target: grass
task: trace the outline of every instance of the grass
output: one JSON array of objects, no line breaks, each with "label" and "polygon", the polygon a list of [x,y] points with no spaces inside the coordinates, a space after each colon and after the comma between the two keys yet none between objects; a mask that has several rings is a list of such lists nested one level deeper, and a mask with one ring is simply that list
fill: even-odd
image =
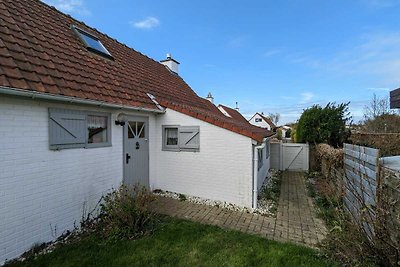
[{"label": "grass", "polygon": [[95,235],[88,236],[79,241],[60,247],[53,252],[22,263],[14,263],[9,266],[338,266],[318,254],[315,250],[297,245],[272,241],[235,231],[221,229],[215,226],[209,226],[183,220],[171,219],[166,219],[158,229],[150,236],[146,236],[136,240],[122,241],[111,244],[105,242]]}]

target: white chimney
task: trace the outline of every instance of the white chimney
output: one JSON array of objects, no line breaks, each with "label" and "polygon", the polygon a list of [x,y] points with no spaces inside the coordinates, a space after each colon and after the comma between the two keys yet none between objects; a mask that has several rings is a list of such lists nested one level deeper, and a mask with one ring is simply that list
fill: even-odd
[{"label": "white chimney", "polygon": [[238,111],[239,111],[238,102],[236,102],[236,107],[234,108]]},{"label": "white chimney", "polygon": [[214,99],[211,93],[212,92],[209,92],[206,98],[206,99],[212,103],[215,103],[213,101]]},{"label": "white chimney", "polygon": [[166,66],[173,72],[177,74],[178,74],[179,68],[179,62],[173,59],[170,53],[169,52],[166,56],[168,57],[164,60],[161,60],[160,63]]}]

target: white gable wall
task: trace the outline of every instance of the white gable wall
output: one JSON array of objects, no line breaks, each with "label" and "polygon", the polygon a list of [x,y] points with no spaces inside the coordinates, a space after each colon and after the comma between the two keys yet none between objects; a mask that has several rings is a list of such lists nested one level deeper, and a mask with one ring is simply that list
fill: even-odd
[{"label": "white gable wall", "polygon": [[[258,114],[255,114],[249,121],[249,123],[258,127],[265,128],[268,130],[271,130],[271,126]],[[259,119],[261,119],[261,122],[256,122],[256,118]]]},{"label": "white gable wall", "polygon": [[[119,186],[122,182],[123,170],[122,133],[123,127],[113,124],[119,112],[85,106],[69,105],[64,104],[9,97],[0,94],[0,264],[7,259],[15,258],[27,250],[36,243],[47,242],[62,234],[66,230],[73,230],[74,224],[79,225],[83,212],[92,210],[102,195]],[[108,147],[83,149],[84,148],[64,149],[59,151],[49,150],[48,137],[48,107],[108,112],[112,112],[111,124],[112,128],[112,146]],[[154,154],[150,154],[150,176],[154,168]],[[149,118],[150,129],[154,129],[154,115]],[[150,140],[154,138],[154,133],[150,130]],[[153,145],[150,141],[150,151],[154,150]]]},{"label": "white gable wall", "polygon": [[[156,176],[150,178],[152,188],[156,188],[215,200],[221,200],[243,206],[251,207],[252,201],[252,146],[251,139],[244,136],[172,110],[168,109],[166,114],[157,116],[156,127],[157,127],[156,148],[155,152],[157,165]],[[161,131],[162,125],[200,126],[200,152],[184,152],[162,151],[162,135]]]}]

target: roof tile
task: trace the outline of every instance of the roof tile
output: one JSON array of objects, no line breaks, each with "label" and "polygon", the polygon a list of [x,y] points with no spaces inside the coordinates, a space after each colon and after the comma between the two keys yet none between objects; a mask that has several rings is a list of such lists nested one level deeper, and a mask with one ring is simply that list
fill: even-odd
[{"label": "roof tile", "polygon": [[[24,79],[20,79],[12,78],[12,77],[7,75],[7,78],[11,87],[13,88],[24,89],[29,89],[29,87],[27,83]],[[1,86],[3,86],[2,84]]]},{"label": "roof tile", "polygon": [[[260,133],[258,129],[237,119],[224,116],[217,108],[208,101],[198,96],[180,76],[171,72],[163,65],[72,18],[37,0],[1,0],[0,8],[0,86],[7,86],[46,93],[89,99],[138,107],[157,109],[154,103],[147,97],[146,92],[154,95],[159,103],[165,107],[176,110],[185,114],[247,136],[260,142],[267,133]],[[75,25],[98,37],[114,57],[113,61],[89,52],[70,28],[71,25]]]}]

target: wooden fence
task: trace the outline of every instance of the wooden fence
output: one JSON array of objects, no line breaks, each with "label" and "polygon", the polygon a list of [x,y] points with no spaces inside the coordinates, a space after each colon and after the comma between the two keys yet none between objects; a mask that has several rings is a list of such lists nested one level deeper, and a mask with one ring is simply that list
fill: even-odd
[{"label": "wooden fence", "polygon": [[370,242],[369,246],[374,248],[381,256],[386,261],[396,267],[400,261],[400,171],[396,168],[390,167],[380,159],[380,150],[354,145],[345,144],[343,149],[333,149],[336,151],[330,151],[320,145],[317,149],[317,154],[320,158],[321,172],[326,179],[329,185],[329,190],[324,191],[325,196],[334,199],[342,200],[345,208],[351,215],[353,223],[357,225],[361,232]]},{"label": "wooden fence", "polygon": [[379,150],[367,147],[359,146],[358,145],[344,144],[344,170],[345,174],[344,179],[344,205],[351,215],[353,220],[364,229],[365,233],[371,241],[375,235],[374,226],[373,226],[377,216],[376,211],[379,193],[378,192],[381,187],[380,177],[379,156]]}]

